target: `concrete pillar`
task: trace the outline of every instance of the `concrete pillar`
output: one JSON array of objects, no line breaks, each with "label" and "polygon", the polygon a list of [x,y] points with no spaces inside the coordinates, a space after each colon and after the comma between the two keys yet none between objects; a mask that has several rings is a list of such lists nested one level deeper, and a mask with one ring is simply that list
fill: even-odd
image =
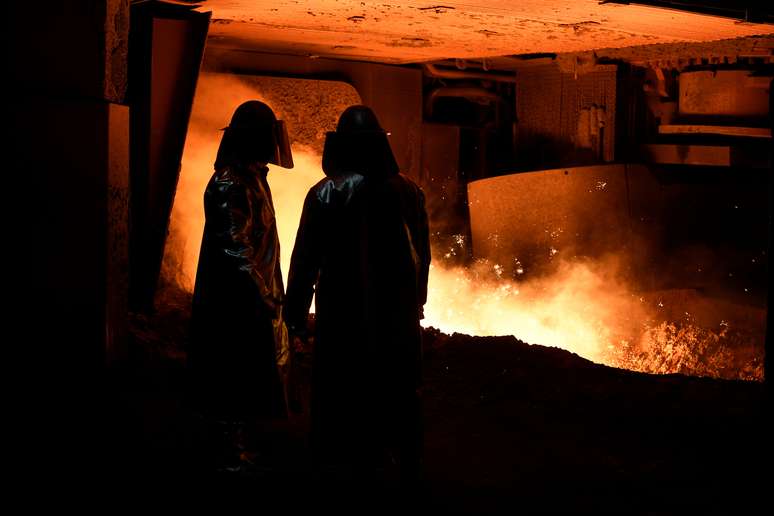
[{"label": "concrete pillar", "polygon": [[47,4],[14,2],[10,12],[12,112],[15,183],[11,193],[22,206],[23,220],[13,221],[24,235],[25,298],[31,303],[23,309],[29,317],[28,337],[44,341],[57,357],[98,367],[124,358],[127,352],[127,264],[129,141],[129,108],[123,104],[126,93],[129,0],[69,0]]}]

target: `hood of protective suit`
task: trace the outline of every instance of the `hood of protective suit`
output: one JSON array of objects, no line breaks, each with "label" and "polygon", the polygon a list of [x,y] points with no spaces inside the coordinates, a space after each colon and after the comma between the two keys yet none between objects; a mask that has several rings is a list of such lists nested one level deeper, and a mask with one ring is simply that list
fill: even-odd
[{"label": "hood of protective suit", "polygon": [[351,106],[342,113],[335,132],[327,132],[322,162],[323,171],[329,176],[351,173],[357,173],[369,178],[381,178],[391,176],[399,173],[399,169],[388,140],[388,134],[381,126],[372,110],[365,106]]}]

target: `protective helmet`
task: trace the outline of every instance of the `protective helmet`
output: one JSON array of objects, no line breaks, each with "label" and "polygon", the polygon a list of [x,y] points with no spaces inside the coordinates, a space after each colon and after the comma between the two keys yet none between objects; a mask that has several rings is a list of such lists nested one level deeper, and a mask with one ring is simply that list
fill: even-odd
[{"label": "protective helmet", "polygon": [[387,132],[381,127],[375,114],[369,107],[358,105],[348,107],[341,115],[335,132],[327,132],[322,163],[324,172],[328,175],[334,175],[344,173],[357,173],[370,177],[386,176],[398,173],[399,169],[389,144]]},{"label": "protective helmet", "polygon": [[284,168],[294,168],[293,159],[286,127],[284,121],[278,120],[270,107],[264,103],[256,100],[252,100],[243,103],[236,109],[228,126],[223,128],[224,133],[218,153],[216,168],[221,164],[236,161],[258,161],[275,164]]}]

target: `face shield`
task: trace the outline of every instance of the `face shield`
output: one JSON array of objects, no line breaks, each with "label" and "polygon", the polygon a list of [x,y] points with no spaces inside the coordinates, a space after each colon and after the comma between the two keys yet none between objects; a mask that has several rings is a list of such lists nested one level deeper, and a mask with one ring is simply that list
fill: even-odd
[{"label": "face shield", "polygon": [[290,143],[285,122],[281,120],[273,121],[268,128],[260,128],[227,126],[221,129],[225,134],[218,152],[218,160],[226,161],[232,156],[248,162],[256,161],[273,164],[288,169],[292,169],[294,165]]},{"label": "face shield", "polygon": [[242,104],[236,109],[229,125],[223,129],[225,133],[221,143],[216,164],[221,163],[225,164],[233,161],[246,163],[257,162],[264,164],[270,163],[288,169],[294,166],[289,138],[285,122],[277,119],[271,108],[263,102],[255,100],[250,100]]},{"label": "face shield", "polygon": [[292,169],[294,165],[289,137],[288,136],[287,127],[284,120],[277,120],[274,124],[274,132],[275,144],[276,142],[274,157],[270,162],[271,163],[286,169]]}]

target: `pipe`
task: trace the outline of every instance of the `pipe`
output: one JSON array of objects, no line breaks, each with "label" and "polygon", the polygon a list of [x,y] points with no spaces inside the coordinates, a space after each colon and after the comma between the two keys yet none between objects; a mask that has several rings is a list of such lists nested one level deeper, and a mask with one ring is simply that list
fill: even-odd
[{"label": "pipe", "polygon": [[435,89],[426,97],[425,104],[425,112],[427,117],[431,117],[435,101],[440,97],[460,97],[470,99],[480,99],[480,98],[498,101],[502,100],[501,96],[495,93],[480,87],[440,87]]},{"label": "pipe", "polygon": [[501,82],[515,83],[516,79],[515,74],[505,74],[478,72],[441,69],[434,65],[426,62],[423,66],[427,74],[431,77],[450,79],[470,79],[487,80]]}]

